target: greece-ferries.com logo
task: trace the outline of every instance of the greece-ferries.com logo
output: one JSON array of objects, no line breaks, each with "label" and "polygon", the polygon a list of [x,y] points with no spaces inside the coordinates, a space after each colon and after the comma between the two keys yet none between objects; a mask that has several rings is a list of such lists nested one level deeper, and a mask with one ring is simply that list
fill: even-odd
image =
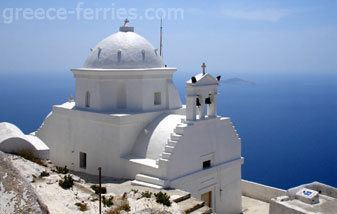
[{"label": "greece-ferries.com logo", "polygon": [[123,20],[127,18],[130,20],[157,20],[161,19],[170,20],[184,20],[184,10],[181,8],[148,8],[141,10],[134,8],[116,8],[114,2],[111,7],[101,8],[97,8],[85,7],[85,2],[78,2],[74,8],[70,9],[59,7],[61,8],[4,8],[2,11],[2,22],[5,24],[11,24],[18,21],[23,20],[50,20],[48,21],[74,19],[79,21],[82,20]]}]

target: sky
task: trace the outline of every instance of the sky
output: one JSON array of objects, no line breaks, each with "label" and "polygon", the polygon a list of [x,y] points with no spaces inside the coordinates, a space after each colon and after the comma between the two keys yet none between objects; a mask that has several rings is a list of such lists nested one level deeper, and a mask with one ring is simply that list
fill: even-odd
[{"label": "sky", "polygon": [[337,0],[263,0],[236,0],[190,1],[172,0],[168,1],[150,0],[118,1],[98,0],[94,1],[84,0],[55,0],[51,1],[39,0],[22,1],[16,0],[1,0],[0,5],[1,16],[0,21],[0,71],[43,71],[47,70],[68,71],[72,68],[82,67],[90,51],[98,42],[117,31],[127,16],[130,20],[130,25],[135,26],[135,32],[146,38],[157,48],[159,47],[159,37],[160,17],[163,16],[163,57],[168,66],[175,67],[179,70],[200,71],[201,62],[206,62],[208,69],[226,72],[226,71],[309,72],[337,72]]}]

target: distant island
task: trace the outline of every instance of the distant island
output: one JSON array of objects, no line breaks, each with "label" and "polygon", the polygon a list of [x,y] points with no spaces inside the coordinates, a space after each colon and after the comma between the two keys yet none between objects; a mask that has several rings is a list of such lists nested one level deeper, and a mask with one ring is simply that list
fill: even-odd
[{"label": "distant island", "polygon": [[256,85],[256,83],[251,81],[245,80],[238,78],[232,78],[228,79],[221,82],[227,84],[244,85]]}]

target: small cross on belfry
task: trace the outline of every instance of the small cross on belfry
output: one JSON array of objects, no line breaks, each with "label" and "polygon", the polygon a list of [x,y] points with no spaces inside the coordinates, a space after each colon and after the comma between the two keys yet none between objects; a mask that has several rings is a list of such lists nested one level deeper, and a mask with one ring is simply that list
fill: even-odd
[{"label": "small cross on belfry", "polygon": [[130,21],[126,18],[124,21],[124,26],[127,26],[129,22]]},{"label": "small cross on belfry", "polygon": [[205,75],[205,71],[206,65],[204,61],[202,65],[201,68],[202,66],[202,71],[203,75]]}]

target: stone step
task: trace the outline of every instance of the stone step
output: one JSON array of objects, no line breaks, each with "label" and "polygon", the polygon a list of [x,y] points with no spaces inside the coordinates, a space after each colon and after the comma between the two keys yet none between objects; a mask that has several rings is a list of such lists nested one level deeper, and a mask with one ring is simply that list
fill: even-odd
[{"label": "stone step", "polygon": [[173,141],[175,140],[168,139],[167,145],[170,146],[171,146],[175,147],[178,142],[179,141]]},{"label": "stone step", "polygon": [[179,195],[174,196],[176,195],[171,196],[171,200],[176,203],[178,203],[182,201],[186,200],[191,197],[191,194],[186,192],[186,194],[182,195],[177,196]]},{"label": "stone step", "polygon": [[174,131],[174,133],[181,135],[185,134],[184,133],[183,129],[181,129],[175,128]]},{"label": "stone step", "polygon": [[157,161],[157,163],[160,169],[161,168],[166,168],[169,161],[169,159],[159,158]]},{"label": "stone step", "polygon": [[182,135],[184,134],[184,130],[186,126],[187,128],[187,124],[178,124],[174,130],[175,133]]},{"label": "stone step", "polygon": [[142,186],[151,188],[160,190],[164,188],[163,187],[158,185],[152,184],[145,182],[134,180],[130,183],[133,185],[138,186]]},{"label": "stone step", "polygon": [[177,203],[180,208],[186,213],[190,213],[204,206],[205,202],[201,201],[198,200],[192,197],[193,198],[189,198],[178,203]]},{"label": "stone step", "polygon": [[204,206],[190,213],[191,214],[208,214],[212,213],[212,209],[207,206]]},{"label": "stone step", "polygon": [[172,154],[173,153],[167,152],[163,152],[161,155],[162,158],[165,159],[170,159],[170,158]]},{"label": "stone step", "polygon": [[165,186],[165,180],[163,180],[159,178],[146,175],[142,174],[137,174],[135,178],[138,181],[144,182],[152,184],[161,186]]},{"label": "stone step", "polygon": [[179,141],[182,137],[182,135],[173,133],[171,135],[171,140],[175,141]]},{"label": "stone step", "polygon": [[164,151],[164,152],[171,153],[172,153],[175,147],[166,145]]}]

